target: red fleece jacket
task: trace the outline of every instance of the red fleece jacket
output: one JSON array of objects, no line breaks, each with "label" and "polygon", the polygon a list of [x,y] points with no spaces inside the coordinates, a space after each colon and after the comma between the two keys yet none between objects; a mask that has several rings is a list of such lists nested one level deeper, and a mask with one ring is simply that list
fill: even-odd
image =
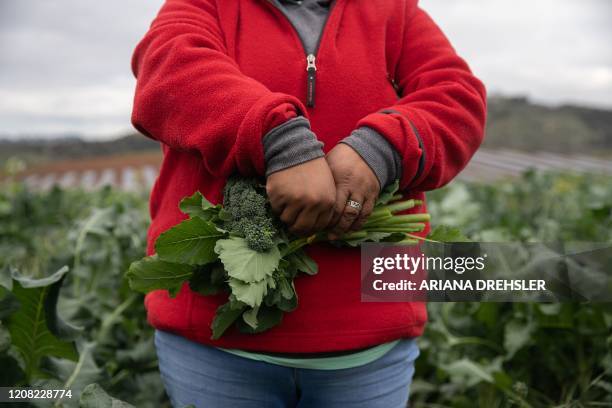
[{"label": "red fleece jacket", "polygon": [[[270,129],[299,114],[309,118],[312,129],[328,150],[359,126],[369,126],[385,137],[403,157],[402,189],[409,196],[424,199],[423,192],[443,186],[463,169],[482,141],[486,107],[484,87],[454,50],[439,28],[414,0],[337,0],[331,11],[316,56],[316,107],[305,107],[307,79],[306,56],[297,34],[283,14],[266,0],[167,0],[133,57],[133,69],[137,82],[132,120],[135,127],[144,134],[163,143],[164,160],[149,203],[152,222],[148,235],[148,254],[153,253],[156,236],[185,218],[178,208],[179,200],[199,189],[213,203],[221,201],[221,190],[229,174],[263,175],[265,169],[262,138]],[[427,318],[424,303],[360,303],[360,250],[318,245],[308,252],[319,263],[319,275],[295,280],[300,305],[296,311],[286,314],[281,325],[257,336],[230,331],[220,340],[212,341],[209,327],[217,306],[225,300],[225,296],[204,297],[189,290],[186,284],[174,300],[164,291],[154,291],[145,298],[149,322],[156,328],[171,331],[205,344],[249,350],[298,353],[321,352],[356,349],[422,333]]]}]

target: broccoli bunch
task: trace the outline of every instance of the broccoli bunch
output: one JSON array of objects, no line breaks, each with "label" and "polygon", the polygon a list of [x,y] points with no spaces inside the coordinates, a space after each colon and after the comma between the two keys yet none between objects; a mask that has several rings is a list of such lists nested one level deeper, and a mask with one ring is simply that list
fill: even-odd
[{"label": "broccoli bunch", "polygon": [[255,180],[234,177],[229,179],[224,189],[224,196],[223,207],[231,216],[225,225],[228,230],[245,238],[250,248],[259,252],[265,252],[272,248],[275,244],[274,240],[278,233],[264,193],[259,191],[258,185]]}]

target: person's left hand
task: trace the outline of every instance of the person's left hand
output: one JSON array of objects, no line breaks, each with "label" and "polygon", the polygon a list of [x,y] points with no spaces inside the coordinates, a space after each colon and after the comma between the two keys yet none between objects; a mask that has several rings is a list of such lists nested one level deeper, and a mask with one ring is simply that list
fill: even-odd
[{"label": "person's left hand", "polygon": [[[325,156],[333,175],[336,186],[336,203],[334,209],[334,216],[329,225],[330,239],[335,239],[351,230],[359,230],[372,211],[380,191],[380,183],[372,170],[359,154],[349,146],[343,143],[339,143]],[[354,208],[346,204],[350,200],[361,204],[361,209]]]}]

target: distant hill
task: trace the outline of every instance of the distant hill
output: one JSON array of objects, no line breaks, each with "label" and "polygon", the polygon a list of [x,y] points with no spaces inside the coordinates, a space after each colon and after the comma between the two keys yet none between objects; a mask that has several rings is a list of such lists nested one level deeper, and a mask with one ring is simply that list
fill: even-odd
[{"label": "distant hill", "polygon": [[491,148],[508,148],[525,151],[545,151],[563,153],[612,153],[612,111],[608,110],[574,106],[550,107],[531,103],[527,98],[512,98],[494,97],[489,99],[487,133],[484,146]]},{"label": "distant hill", "polygon": [[52,139],[22,139],[18,140],[0,139],[0,163],[13,156],[19,157],[30,163],[34,163],[92,157],[101,156],[108,156],[123,153],[139,152],[152,150],[159,151],[160,147],[158,143],[144,136],[135,133],[114,139],[102,141],[87,141],[77,137],[71,137]]},{"label": "distant hill", "polygon": [[[578,153],[603,155],[607,156],[612,155],[612,110],[608,110],[574,106],[551,107],[532,103],[526,98],[491,97],[489,101],[489,112],[486,135],[484,146],[490,148],[507,148],[529,152],[542,151],[561,153]],[[29,139],[13,140],[0,138],[0,167],[7,158],[17,156],[29,162],[38,164],[51,161],[103,156],[152,150],[160,151],[158,143],[142,135],[132,134],[112,140],[104,141],[85,141],[77,137],[70,137],[50,139]]]}]

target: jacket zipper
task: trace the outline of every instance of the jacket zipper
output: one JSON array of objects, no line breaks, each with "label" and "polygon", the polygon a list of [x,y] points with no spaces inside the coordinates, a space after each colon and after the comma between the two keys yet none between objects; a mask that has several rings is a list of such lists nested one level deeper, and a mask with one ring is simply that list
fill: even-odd
[{"label": "jacket zipper", "polygon": [[316,56],[312,54],[307,54],[307,97],[306,99],[308,107],[314,107],[314,103],[316,86],[316,70],[317,70],[315,62],[316,62]]},{"label": "jacket zipper", "polygon": [[317,68],[316,63],[316,57],[318,53],[321,41],[325,33],[329,19],[333,11],[338,0],[334,0],[326,17],[323,26],[313,53],[307,53],[306,47],[303,40],[299,34],[295,26],[287,16],[273,4],[272,0],[267,0],[289,23],[293,29],[301,43],[304,53],[306,56],[307,86],[306,103],[307,107],[313,108],[315,105],[316,77]]}]

